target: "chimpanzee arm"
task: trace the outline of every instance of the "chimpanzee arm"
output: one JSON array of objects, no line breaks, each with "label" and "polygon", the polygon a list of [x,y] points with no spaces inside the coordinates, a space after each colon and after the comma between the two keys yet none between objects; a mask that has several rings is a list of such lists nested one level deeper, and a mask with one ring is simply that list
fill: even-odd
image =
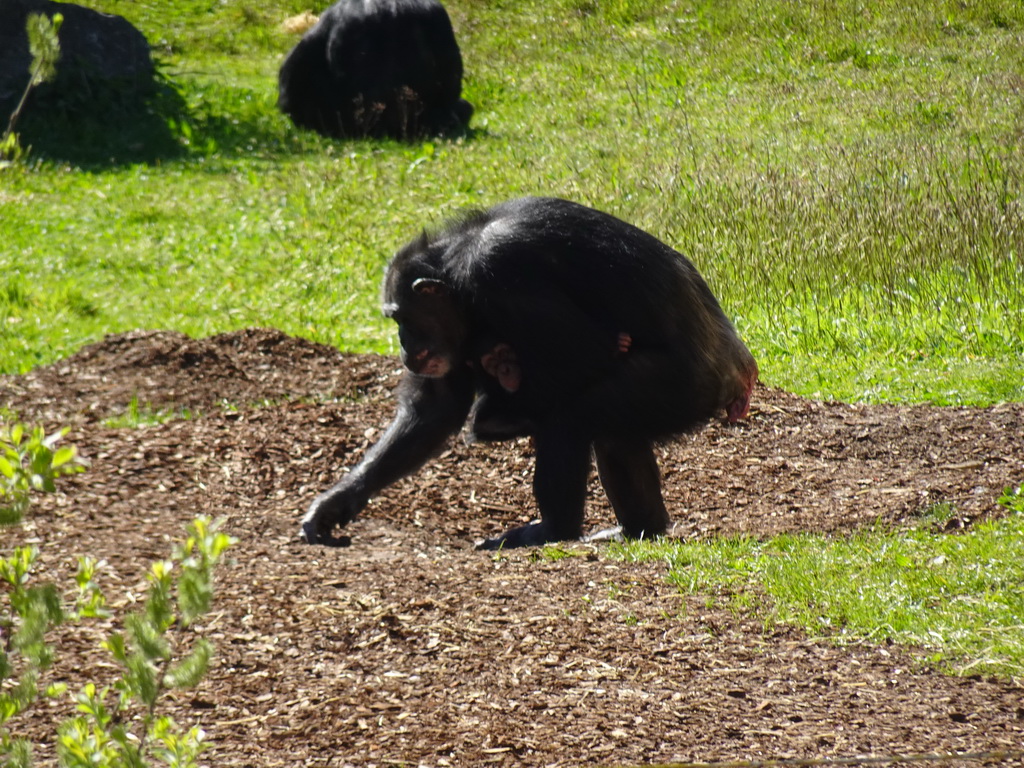
[{"label": "chimpanzee arm", "polygon": [[454,371],[445,377],[431,378],[406,373],[398,387],[398,411],[381,439],[370,448],[362,460],[340,481],[313,501],[302,523],[300,535],[307,543],[338,544],[332,533],[335,526],[343,526],[352,521],[366,505],[371,497],[389,485],[419,469],[427,460],[439,453],[448,438],[459,430],[464,423],[473,399],[473,390],[471,376],[468,369]]}]

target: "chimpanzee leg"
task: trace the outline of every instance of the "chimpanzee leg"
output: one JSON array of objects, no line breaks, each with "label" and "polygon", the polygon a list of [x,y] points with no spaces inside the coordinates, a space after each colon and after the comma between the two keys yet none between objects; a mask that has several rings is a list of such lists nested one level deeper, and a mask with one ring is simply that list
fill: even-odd
[{"label": "chimpanzee leg", "polygon": [[595,442],[594,451],[600,478],[617,519],[622,527],[622,534],[628,538],[648,538],[664,534],[667,530],[670,521],[661,492],[660,473],[651,442],[641,439],[604,439]]},{"label": "chimpanzee leg", "polygon": [[548,429],[540,431],[534,438],[535,452],[534,494],[541,516],[541,521],[511,529],[500,536],[483,541],[477,548],[490,550],[540,545],[549,542],[578,539],[582,534],[587,478],[590,467],[590,447],[588,439],[563,429]]}]

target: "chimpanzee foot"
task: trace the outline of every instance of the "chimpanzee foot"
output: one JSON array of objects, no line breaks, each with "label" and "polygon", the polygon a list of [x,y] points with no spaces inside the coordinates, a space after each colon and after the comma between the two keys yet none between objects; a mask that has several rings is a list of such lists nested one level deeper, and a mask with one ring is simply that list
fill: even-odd
[{"label": "chimpanzee foot", "polygon": [[622,526],[615,526],[600,530],[586,536],[581,540],[587,543],[611,541],[621,542],[626,539]]},{"label": "chimpanzee foot", "polygon": [[497,537],[486,539],[477,543],[476,550],[499,550],[542,545],[559,541],[579,539],[579,534],[571,535],[560,535],[552,530],[542,520],[511,529]]},{"label": "chimpanzee foot", "polygon": [[665,531],[649,534],[644,530],[634,533],[629,532],[621,526],[615,526],[609,528],[600,530],[583,537],[582,541],[586,543],[635,541],[638,540],[651,540],[665,535]]}]

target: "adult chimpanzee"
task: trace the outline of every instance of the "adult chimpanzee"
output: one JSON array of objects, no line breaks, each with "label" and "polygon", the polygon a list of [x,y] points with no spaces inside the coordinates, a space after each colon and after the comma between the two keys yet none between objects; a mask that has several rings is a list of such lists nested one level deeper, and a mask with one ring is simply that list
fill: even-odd
[{"label": "adult chimpanzee", "polygon": [[461,56],[447,12],[437,0],[341,0],[327,9],[284,60],[279,73],[279,107],[298,126],[336,137],[385,136],[407,139],[426,134],[460,131],[467,125],[474,108],[460,97],[463,68]]},{"label": "adult chimpanzee", "polygon": [[462,218],[436,234],[425,233],[398,252],[384,277],[383,310],[398,323],[402,360],[408,370],[398,388],[398,413],[384,435],[340,482],[314,500],[301,526],[307,543],[333,543],[332,530],[353,520],[374,493],[422,466],[468,420],[471,434],[485,440],[532,435],[536,454],[534,490],[541,519],[482,542],[482,548],[514,547],[577,538],[581,535],[591,450],[596,458],[599,475],[625,537],[663,535],[669,524],[652,442],[696,427],[723,408],[731,422],[746,416],[758,368],[699,273],[685,257],[646,232],[602,212],[560,199],[523,197]]}]

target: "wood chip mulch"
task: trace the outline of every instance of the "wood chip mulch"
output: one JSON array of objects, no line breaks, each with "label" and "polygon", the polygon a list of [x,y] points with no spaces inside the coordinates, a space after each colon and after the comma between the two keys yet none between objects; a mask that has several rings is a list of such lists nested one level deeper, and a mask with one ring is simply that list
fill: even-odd
[{"label": "wood chip mulch", "polygon": [[[382,493],[350,528],[351,547],[311,548],[296,541],[297,523],[310,499],[358,458],[390,419],[399,365],[387,357],[347,354],[267,329],[251,329],[197,340],[172,332],[136,332],[109,337],[58,363],[18,376],[0,377],[0,403],[26,420],[74,427],[69,438],[92,463],[86,474],[64,479],[58,494],[41,499],[23,527],[0,531],[4,549],[27,540],[43,549],[42,575],[69,583],[77,553],[106,559],[102,582],[122,615],[143,592],[148,562],[166,555],[195,514],[222,518],[238,542],[218,576],[216,607],[201,629],[217,646],[212,669],[197,689],[171,696],[167,709],[182,725],[201,724],[211,742],[203,763],[212,766],[557,766],[1024,749],[1024,690],[1017,681],[942,674],[926,665],[928,650],[871,644],[841,646],[788,627],[764,628],[755,616],[729,610],[727,596],[683,596],[667,582],[664,564],[620,562],[598,544],[570,544],[556,561],[526,550],[495,555],[473,551],[472,542],[533,516],[530,442],[468,446],[459,440],[421,472]],[[995,502],[1004,487],[1024,481],[1024,403],[982,409],[856,405],[818,402],[759,386],[750,420],[734,426],[716,422],[659,448],[666,496],[678,537],[693,540],[724,534],[763,536],[804,531],[840,535],[865,526],[915,527],[936,503],[954,506],[942,524],[950,535],[1004,512]],[[108,627],[61,627],[53,676],[76,689],[89,680],[103,684],[117,671],[97,645]],[[72,711],[63,699],[40,704],[14,728],[35,740],[38,764],[54,764],[54,725]],[[188,416],[140,428],[106,426],[134,400],[141,410],[187,412]],[[613,522],[597,482],[589,493],[588,526],[600,530]]]}]

